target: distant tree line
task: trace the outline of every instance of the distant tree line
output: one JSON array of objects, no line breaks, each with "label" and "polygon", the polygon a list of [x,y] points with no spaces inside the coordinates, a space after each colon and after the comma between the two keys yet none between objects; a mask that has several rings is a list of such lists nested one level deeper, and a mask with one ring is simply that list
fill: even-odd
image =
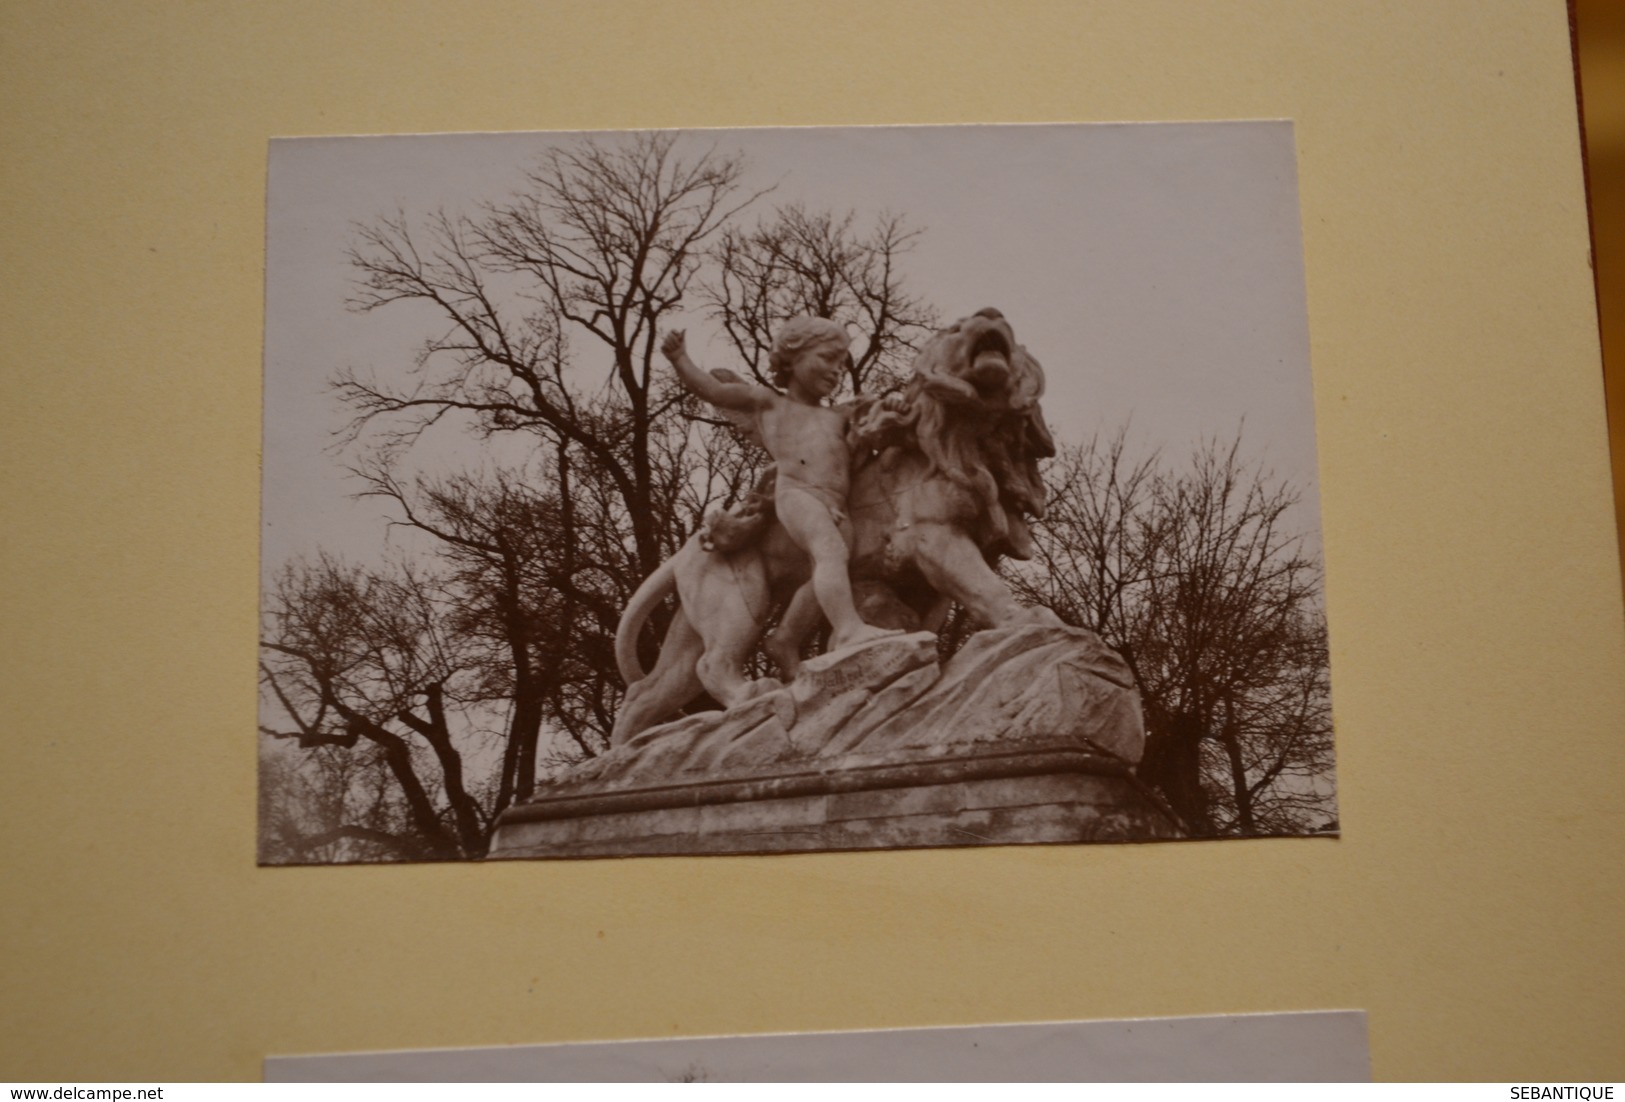
[{"label": "distant tree line", "polygon": [[[868,218],[781,204],[746,187],[743,162],[716,153],[685,155],[670,135],[639,135],[613,144],[589,139],[548,152],[528,174],[518,197],[471,212],[383,216],[356,229],[353,310],[409,318],[426,332],[416,359],[375,376],[344,370],[334,391],[351,415],[345,441],[361,494],[383,500],[415,540],[380,566],[321,556],[286,564],[265,596],[262,621],[261,859],[271,862],[466,859],[484,856],[498,814],[534,793],[553,769],[603,752],[622,690],[611,647],[619,612],[642,579],[685,541],[709,507],[731,504],[752,487],[764,458],[696,402],[657,361],[658,338],[678,312],[704,312],[746,369],[765,382],[771,333],[797,313],[837,318],[855,332],[852,392],[882,392],[898,384],[939,316],[906,289],[899,265],[920,232],[891,214]],[[1130,462],[1123,436],[1065,450],[1050,469],[1051,515],[1038,529],[1039,558],[1010,572],[1019,590],[1123,650],[1143,695],[1150,742],[1141,774],[1197,834],[1305,833],[1329,818],[1331,749],[1318,569],[1286,526],[1294,492],[1247,465],[1237,444],[1209,447],[1183,467],[1157,457]],[[414,444],[427,432],[526,438],[531,460],[515,469],[407,474]]]}]

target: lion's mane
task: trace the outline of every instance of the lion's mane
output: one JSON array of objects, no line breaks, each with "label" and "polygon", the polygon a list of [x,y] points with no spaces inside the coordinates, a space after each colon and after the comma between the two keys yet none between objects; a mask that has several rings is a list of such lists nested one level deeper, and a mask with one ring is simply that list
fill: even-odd
[{"label": "lion's mane", "polygon": [[853,444],[879,451],[891,446],[914,446],[927,460],[926,478],[939,473],[967,493],[974,515],[964,518],[980,531],[978,542],[988,552],[1024,559],[1033,553],[1026,519],[1044,517],[1046,495],[1037,462],[1056,453],[1039,404],[1045,387],[1042,367],[1021,346],[1010,341],[1008,377],[995,395],[984,395],[968,379],[974,344],[962,331],[963,323],[934,337],[917,357],[914,373],[901,391],[868,407],[855,418]]}]

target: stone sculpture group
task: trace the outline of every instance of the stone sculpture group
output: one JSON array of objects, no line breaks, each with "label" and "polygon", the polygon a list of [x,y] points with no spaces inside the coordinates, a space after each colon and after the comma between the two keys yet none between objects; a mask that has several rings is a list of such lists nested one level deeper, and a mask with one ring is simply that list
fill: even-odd
[{"label": "stone sculpture group", "polygon": [[[1019,605],[994,568],[999,559],[1031,557],[1030,522],[1045,515],[1040,461],[1055,453],[1041,410],[1045,374],[997,309],[983,309],[935,335],[920,351],[907,384],[895,393],[828,406],[847,357],[845,331],[815,318],[792,321],[776,337],[773,361],[781,391],[692,364],[679,333],[663,345],[681,379],[766,449],[776,462],[752,493],[730,510],[715,515],[637,590],[619,624],[615,655],[628,688],[606,753],[572,770],[541,799],[505,814],[494,856],[567,856],[675,852],[741,852],[1001,842],[1124,840],[1175,836],[1175,825],[1132,779],[1144,740],[1138,697],[1123,661],[1090,631],[1064,625],[1050,610]],[[645,674],[637,653],[653,609],[675,593],[678,602],[653,667]],[[947,662],[940,661],[936,634],[957,602],[979,629]],[[745,669],[760,645],[783,675],[749,680]],[[831,623],[829,650],[802,660],[824,622]],[[722,709],[682,715],[705,692]]]}]

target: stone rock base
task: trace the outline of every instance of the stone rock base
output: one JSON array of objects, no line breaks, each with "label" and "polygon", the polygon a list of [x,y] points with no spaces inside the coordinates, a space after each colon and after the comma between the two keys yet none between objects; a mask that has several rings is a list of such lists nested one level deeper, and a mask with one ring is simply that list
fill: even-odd
[{"label": "stone rock base", "polygon": [[493,843],[492,859],[553,858],[672,854],[744,854],[1008,844],[1149,841],[1181,837],[1174,821],[1131,778],[1123,762],[1107,756],[1063,746],[934,758],[912,755],[831,770],[788,771],[741,780],[698,780],[547,797],[507,811]]}]

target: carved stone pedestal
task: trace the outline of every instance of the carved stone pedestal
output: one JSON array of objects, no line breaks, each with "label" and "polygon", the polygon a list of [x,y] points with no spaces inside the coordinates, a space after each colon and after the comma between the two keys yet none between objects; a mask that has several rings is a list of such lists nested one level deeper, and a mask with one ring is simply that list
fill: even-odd
[{"label": "carved stone pedestal", "polygon": [[515,809],[503,818],[492,858],[577,857],[652,854],[732,854],[1032,843],[1149,841],[1180,836],[1172,821],[1126,776],[1122,763],[1071,749],[1028,749],[1018,753],[865,765],[836,772],[794,772],[748,780],[694,782],[600,793],[555,794]]},{"label": "carved stone pedestal", "polygon": [[490,855],[497,858],[777,852],[1032,843],[1146,841],[1180,837],[1176,823],[1131,776],[1144,741],[1138,698],[1120,658],[1091,633],[1053,624],[980,632],[946,663],[938,665],[935,638],[927,633],[893,636],[811,660],[792,683],[720,712],[703,713],[653,729],[559,777],[538,799],[504,813]]}]

